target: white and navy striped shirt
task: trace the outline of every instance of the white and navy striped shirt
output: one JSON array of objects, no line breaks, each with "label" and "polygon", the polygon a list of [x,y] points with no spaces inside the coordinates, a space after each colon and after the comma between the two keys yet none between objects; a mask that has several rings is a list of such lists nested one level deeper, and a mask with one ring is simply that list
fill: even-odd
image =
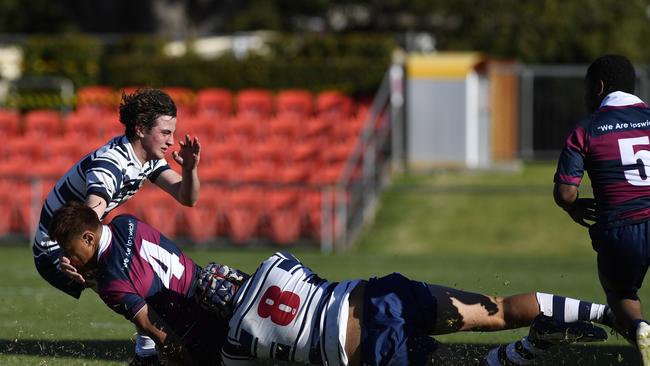
[{"label": "white and navy striped shirt", "polygon": [[289,253],[276,253],[271,257],[263,262],[250,279],[245,282],[236,295],[234,314],[229,323],[229,332],[221,352],[222,360],[225,365],[240,365],[253,364],[256,359],[268,359],[298,363],[306,363],[322,365],[347,365],[348,361],[344,348],[346,335],[349,306],[348,301],[349,295],[359,281],[347,281],[339,283],[332,283],[319,277]]},{"label": "white and navy striped shirt", "polygon": [[137,190],[143,185],[145,180],[155,181],[162,172],[170,168],[165,159],[149,161],[143,164],[137,159],[132,145],[126,136],[122,135],[113,138],[101,147],[84,157],[69,170],[55,185],[48,195],[41,211],[39,224],[35,235],[33,252],[36,257],[60,249],[57,243],[49,240],[48,229],[51,219],[55,211],[67,202],[74,200],[84,202],[89,194],[94,194],[105,199],[107,204],[104,216],[134,195]]}]

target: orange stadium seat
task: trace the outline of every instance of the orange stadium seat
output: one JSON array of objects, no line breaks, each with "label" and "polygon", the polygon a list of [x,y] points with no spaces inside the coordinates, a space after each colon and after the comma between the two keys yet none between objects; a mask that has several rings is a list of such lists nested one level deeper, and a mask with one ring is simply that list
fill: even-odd
[{"label": "orange stadium seat", "polygon": [[166,92],[173,100],[176,106],[177,110],[177,116],[184,118],[194,113],[195,105],[195,97],[194,93],[191,89],[184,87],[166,87],[161,89]]},{"label": "orange stadium seat", "polygon": [[268,162],[261,161],[257,162],[253,162],[249,164],[238,167],[236,175],[232,178],[235,182],[244,183],[252,183],[256,184],[261,183],[265,183],[270,181],[275,173],[275,166]]},{"label": "orange stadium seat", "polygon": [[338,163],[320,167],[322,168],[315,170],[311,171],[310,181],[311,183],[320,185],[325,184],[333,184],[337,183],[343,173],[344,163]]},{"label": "orange stadium seat", "polygon": [[261,119],[254,119],[238,116],[228,120],[228,130],[227,139],[238,144],[248,144],[257,140],[261,137],[263,124]]},{"label": "orange stadium seat", "polygon": [[44,151],[45,147],[42,141],[32,139],[23,137],[9,140],[2,144],[0,144],[0,151],[3,155],[5,161],[9,160],[14,161],[20,160],[21,161],[27,161],[31,162],[40,161],[44,156]]},{"label": "orange stadium seat", "polygon": [[301,139],[310,141],[312,143],[318,144],[321,146],[326,146],[329,142],[333,125],[332,121],[328,121],[324,118],[318,117],[311,120],[304,124],[300,130]]},{"label": "orange stadium seat", "polygon": [[24,181],[12,186],[11,205],[10,231],[16,233],[21,233],[30,236],[34,234],[35,226],[38,221],[38,216],[44,201],[51,188],[49,183],[40,185],[40,191],[33,192],[39,186],[33,186],[31,181]]},{"label": "orange stadium seat", "polygon": [[303,127],[299,121],[293,118],[277,117],[270,120],[268,126],[266,135],[267,139],[271,139],[286,144],[290,144],[296,141],[300,135],[299,130]]},{"label": "orange stadium seat", "polygon": [[100,137],[102,134],[101,118],[97,118],[97,115],[93,113],[83,112],[72,112],[63,118],[63,129],[65,138],[72,140],[80,141],[90,139],[94,139]]},{"label": "orange stadium seat", "polygon": [[20,115],[18,111],[9,109],[0,109],[0,138],[14,138],[20,134]]},{"label": "orange stadium seat", "polygon": [[2,180],[0,183],[0,235],[6,235],[10,233],[11,226],[12,208],[12,198],[14,194],[14,184],[6,180]]},{"label": "orange stadium seat", "polygon": [[31,169],[33,173],[33,177],[38,177],[38,178],[50,181],[55,180],[63,176],[68,170],[76,161],[67,159],[54,159],[46,161],[41,161],[33,165]]},{"label": "orange stadium seat", "polygon": [[200,178],[202,182],[213,183],[226,183],[234,180],[236,176],[237,165],[230,161],[224,160],[222,161],[218,161],[212,164],[201,167],[199,171]]},{"label": "orange stadium seat", "polygon": [[287,146],[279,144],[272,140],[267,140],[267,141],[255,144],[248,147],[249,156],[251,161],[268,163],[275,167],[279,167],[284,165],[286,161],[286,150]]},{"label": "orange stadium seat", "polygon": [[211,143],[216,140],[222,140],[226,132],[226,126],[223,124],[216,123],[211,117],[200,116],[196,116],[188,116],[177,122],[177,131],[181,131],[175,135],[177,140],[184,139],[185,134],[189,134],[192,137],[198,137],[200,142]]},{"label": "orange stadium seat", "polygon": [[299,185],[307,183],[310,175],[309,170],[306,166],[302,165],[291,165],[279,170],[275,176],[275,182],[285,185]]},{"label": "orange stadium seat", "polygon": [[274,242],[283,245],[287,245],[293,243],[299,238],[301,226],[300,223],[300,212],[298,206],[298,196],[296,191],[289,189],[280,189],[271,191],[268,195],[268,205],[267,212],[269,224],[270,235]]},{"label": "orange stadium seat", "polygon": [[211,144],[207,152],[213,157],[209,160],[228,161],[238,165],[245,163],[245,156],[240,145],[230,141],[224,141],[224,142],[215,144]]},{"label": "orange stadium seat", "polygon": [[218,231],[219,214],[217,201],[218,190],[212,187],[202,187],[201,196],[199,200],[195,206],[190,208],[185,208],[181,209],[183,226],[187,234],[197,243],[201,243],[216,236]]},{"label": "orange stadium seat", "polygon": [[213,118],[215,119],[215,123],[219,123],[221,119],[226,119],[230,117],[232,109],[232,94],[230,90],[219,88],[206,88],[198,91],[196,95],[196,113],[201,116]]},{"label": "orange stadium seat", "polygon": [[321,164],[329,166],[330,165],[335,165],[342,164],[346,162],[353,151],[355,147],[354,140],[351,140],[352,143],[344,144],[335,144],[328,147],[321,152]]},{"label": "orange stadium seat", "polygon": [[347,140],[351,138],[356,138],[360,133],[363,127],[365,120],[354,117],[346,118],[332,124],[331,138],[331,142],[334,143]]},{"label": "orange stadium seat", "polygon": [[230,197],[227,218],[229,226],[229,235],[232,241],[237,244],[242,244],[251,240],[257,233],[261,211],[260,196],[260,190],[254,187],[241,187],[232,191]]},{"label": "orange stadium seat", "polygon": [[236,103],[237,107],[237,114],[238,116],[253,120],[266,119],[270,117],[272,112],[272,96],[269,91],[260,89],[246,89],[240,91],[237,95],[237,99]]},{"label": "orange stadium seat", "polygon": [[55,110],[41,109],[37,110],[33,110],[26,113],[24,117],[25,124],[24,137],[40,140],[57,137],[61,134],[62,128],[62,119],[59,112]]},{"label": "orange stadium seat", "polygon": [[82,158],[86,154],[88,153],[83,145],[79,144],[79,142],[68,138],[53,139],[48,145],[47,150],[48,161],[70,161],[75,162]]},{"label": "orange stadium seat", "polygon": [[176,221],[177,221],[178,205],[170,195],[159,189],[153,188],[147,191],[138,193],[145,204],[140,208],[143,220],[154,227],[158,228],[164,235],[171,238],[176,235],[177,228]]},{"label": "orange stadium seat", "polygon": [[278,93],[275,100],[276,112],[276,116],[284,118],[290,118],[299,120],[304,120],[311,117],[313,106],[313,98],[311,92],[304,90],[285,90]]},{"label": "orange stadium seat", "polygon": [[87,86],[79,89],[76,93],[76,103],[78,112],[91,113],[116,113],[118,105],[118,97],[112,88],[105,86]]},{"label": "orange stadium seat", "polygon": [[124,135],[125,131],[125,126],[119,120],[119,116],[115,115],[108,114],[98,117],[97,123],[101,126],[101,134],[100,139],[106,141],[109,139],[119,135]]},{"label": "orange stadium seat", "polygon": [[351,117],[354,107],[354,103],[352,99],[345,94],[335,91],[326,91],[317,95],[316,100],[316,108],[318,116],[322,117],[331,122],[346,118]]}]

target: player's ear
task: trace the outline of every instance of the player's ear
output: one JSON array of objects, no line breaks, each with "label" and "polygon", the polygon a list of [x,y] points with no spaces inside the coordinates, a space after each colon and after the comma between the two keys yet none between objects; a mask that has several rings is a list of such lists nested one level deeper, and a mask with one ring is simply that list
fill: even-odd
[{"label": "player's ear", "polygon": [[82,237],[83,242],[87,245],[92,246],[95,244],[95,233],[89,230],[87,230],[83,232]]},{"label": "player's ear", "polygon": [[600,97],[603,96],[605,90],[605,86],[603,80],[598,80],[597,89],[598,87],[598,94],[596,94]]},{"label": "player's ear", "polygon": [[139,138],[143,138],[144,136],[144,126],[141,124],[136,124],[135,127],[135,132],[136,134]]}]

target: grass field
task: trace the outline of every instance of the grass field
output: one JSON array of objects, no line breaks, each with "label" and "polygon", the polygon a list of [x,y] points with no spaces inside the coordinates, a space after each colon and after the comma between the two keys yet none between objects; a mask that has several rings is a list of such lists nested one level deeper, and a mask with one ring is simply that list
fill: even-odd
[{"label": "grass field", "polygon": [[[474,291],[498,294],[509,294],[538,290],[603,302],[604,298],[597,280],[595,261],[586,230],[571,222],[568,216],[553,204],[551,195],[553,166],[548,164],[528,164],[522,172],[484,173],[450,172],[399,178],[384,192],[375,222],[363,233],[357,246],[345,253],[326,255],[302,248],[293,248],[293,252],[314,270],[331,280],[378,275],[397,271],[414,278]],[[24,246],[0,248],[0,264],[3,275],[0,280],[0,365],[124,365],[132,354],[134,329],[131,324],[105,307],[93,292],[85,293],[79,301],[67,297],[42,281],[33,267],[30,251]],[[636,365],[636,354],[621,338],[612,335],[608,342],[595,346],[576,346],[556,350],[536,365]],[[467,333],[436,338],[448,344],[457,358],[448,365],[471,365],[494,344],[513,340],[523,335],[525,330],[492,333]],[[189,255],[200,264],[217,260],[252,272],[275,248],[249,250],[188,250]],[[650,292],[643,290],[640,295],[644,301],[650,300]]]}]

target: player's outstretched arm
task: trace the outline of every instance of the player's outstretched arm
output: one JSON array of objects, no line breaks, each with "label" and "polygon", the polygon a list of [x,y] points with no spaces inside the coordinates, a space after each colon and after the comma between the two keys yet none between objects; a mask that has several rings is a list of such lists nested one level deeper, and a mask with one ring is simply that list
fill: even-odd
[{"label": "player's outstretched arm", "polygon": [[175,364],[186,365],[193,365],[195,364],[180,340],[166,325],[164,321],[156,314],[154,310],[150,308],[145,304],[132,320],[133,322],[140,331],[154,340],[156,347],[161,354]]},{"label": "player's outstretched arm", "polygon": [[179,141],[180,151],[172,153],[172,158],[181,166],[182,172],[182,176],[170,169],[165,171],[156,179],[155,184],[170,194],[180,203],[186,206],[194,206],[198,200],[199,196],[200,183],[198,175],[198,165],[200,158],[200,153],[201,147],[198,138],[191,139],[189,135],[186,135],[184,140]]}]

